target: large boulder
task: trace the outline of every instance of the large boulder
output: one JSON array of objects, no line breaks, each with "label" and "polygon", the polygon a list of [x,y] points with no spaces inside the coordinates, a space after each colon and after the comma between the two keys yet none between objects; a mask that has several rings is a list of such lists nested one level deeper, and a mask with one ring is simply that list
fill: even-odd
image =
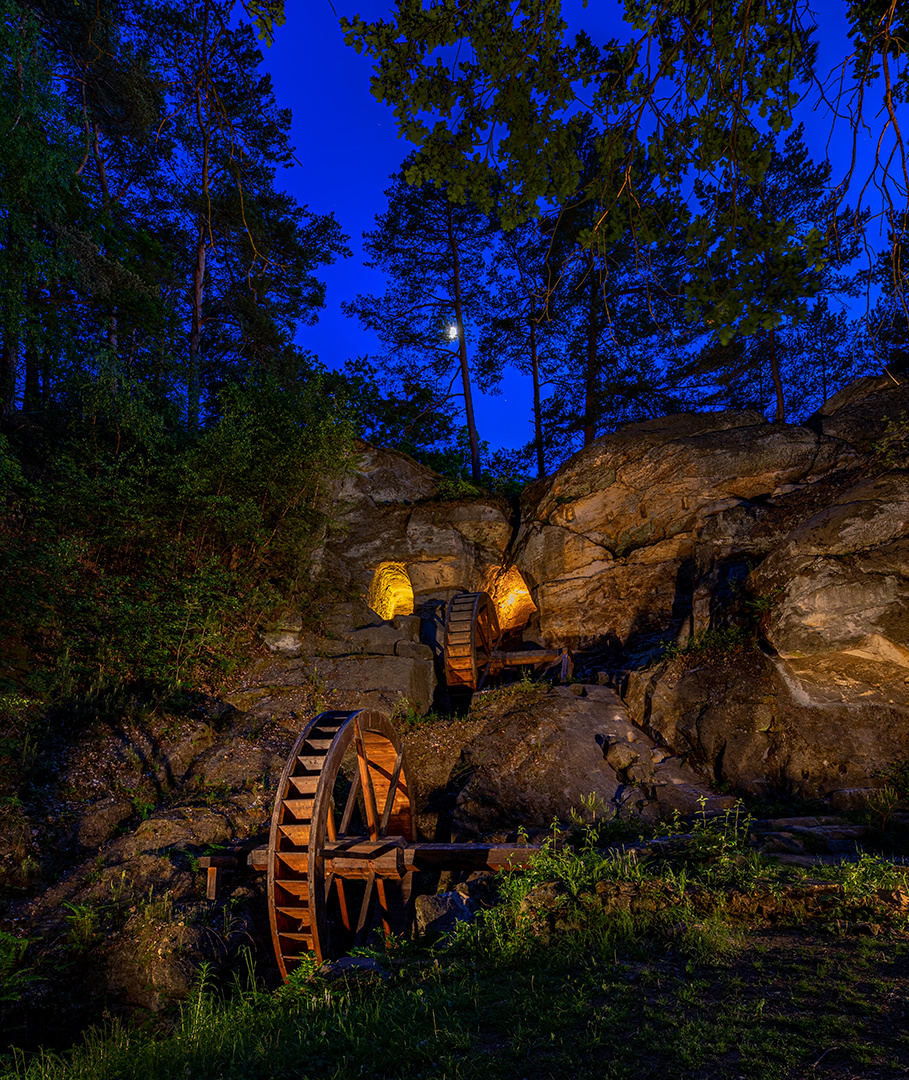
[{"label": "large boulder", "polygon": [[457,795],[453,816],[455,832],[470,837],[492,832],[513,832],[519,829],[546,830],[556,818],[564,823],[592,808],[605,818],[620,817],[652,823],[677,811],[685,815],[734,807],[735,799],[714,794],[682,759],[661,747],[631,721],[623,702],[609,687],[576,685],[558,688],[531,702],[518,695],[510,707],[490,710],[486,724],[464,745],[458,771],[466,778]]},{"label": "large boulder", "polygon": [[863,655],[876,655],[909,666],[909,477],[901,471],[864,479],[844,490],[828,505],[797,526],[751,575],[752,590],[774,604],[763,629],[768,642],[781,657],[801,657],[834,651],[858,651]]},{"label": "large boulder", "polygon": [[767,498],[818,478],[854,460],[854,452],[840,442],[795,425],[767,424],[759,414],[748,411],[681,415],[627,425],[580,451],[552,476],[538,482],[527,492],[514,556],[539,609],[540,636],[548,644],[583,646],[610,634],[624,641],[638,633],[680,625],[680,597],[689,595],[705,532],[714,526],[709,542],[714,546],[749,531]]},{"label": "large boulder", "polygon": [[881,786],[885,770],[909,758],[909,670],[889,662],[833,653],[791,661],[754,652],[725,661],[696,662],[689,655],[629,675],[626,699],[631,717],[671,750],[700,768],[709,783],[758,797],[796,796],[807,799],[828,799],[835,808],[850,808]]}]

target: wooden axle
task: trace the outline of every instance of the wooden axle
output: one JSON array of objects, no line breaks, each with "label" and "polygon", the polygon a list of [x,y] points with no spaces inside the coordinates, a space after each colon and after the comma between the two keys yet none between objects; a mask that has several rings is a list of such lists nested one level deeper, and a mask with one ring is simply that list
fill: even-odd
[{"label": "wooden axle", "polygon": [[[367,878],[372,874],[384,878],[403,878],[410,873],[420,871],[475,871],[526,867],[539,848],[506,844],[479,844],[408,843],[403,837],[385,837],[378,842],[362,838],[348,838],[342,841],[328,842],[321,849],[322,858],[330,864],[329,871],[345,878]],[[222,855],[199,859],[200,866],[208,871],[208,899],[217,899],[223,870],[234,869],[240,861],[239,856]],[[257,872],[267,870],[268,845],[249,850],[246,865]],[[300,865],[300,871],[309,870],[307,866]]]}]

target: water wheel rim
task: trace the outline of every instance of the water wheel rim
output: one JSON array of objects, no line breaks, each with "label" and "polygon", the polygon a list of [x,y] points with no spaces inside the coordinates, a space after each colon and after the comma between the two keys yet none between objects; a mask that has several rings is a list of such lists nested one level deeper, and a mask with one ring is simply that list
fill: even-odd
[{"label": "water wheel rim", "polygon": [[[300,734],[286,762],[275,799],[268,851],[268,905],[274,950],[282,978],[286,978],[308,952],[320,959],[331,959],[345,951],[348,944],[338,926],[351,930],[353,915],[347,903],[345,878],[325,872],[324,846],[327,841],[361,834],[345,834],[351,819],[351,793],[339,817],[334,806],[335,785],[346,753],[354,746],[360,783],[367,795],[370,838],[399,835],[410,841],[414,835],[412,790],[400,738],[386,717],[372,710],[322,713],[311,721]],[[402,931],[408,919],[412,874],[399,881],[369,886],[379,904],[386,928]],[[365,903],[357,914],[358,928],[371,929],[370,904]],[[352,784],[353,800],[358,799],[357,784]]]}]

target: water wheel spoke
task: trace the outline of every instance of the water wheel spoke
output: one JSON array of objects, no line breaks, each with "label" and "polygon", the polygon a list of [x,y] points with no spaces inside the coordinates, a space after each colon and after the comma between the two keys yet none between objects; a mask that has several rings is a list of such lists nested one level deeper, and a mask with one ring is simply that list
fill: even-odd
[{"label": "water wheel spoke", "polygon": [[397,751],[394,767],[391,774],[390,783],[378,831],[379,838],[387,835],[388,824],[394,804],[403,763],[403,747]]},{"label": "water wheel spoke", "polygon": [[379,818],[376,795],[362,732],[359,721],[355,721],[355,735],[359,772],[364,793],[367,822],[370,838],[374,840],[378,837]]},{"label": "water wheel spoke", "polygon": [[347,796],[338,832],[339,836],[346,836],[350,823],[353,812],[356,806],[360,785],[360,774],[358,769],[352,781],[350,790]]},{"label": "water wheel spoke", "polygon": [[330,903],[333,886],[336,893],[341,921],[344,929],[348,931],[352,930],[344,879],[330,872],[326,879],[325,894],[326,905]]},{"label": "water wheel spoke", "polygon": [[376,880],[376,876],[373,872],[366,880],[366,886],[363,899],[360,910],[355,935],[355,942],[358,946],[363,943],[370,928],[369,916],[373,901],[373,893]]}]

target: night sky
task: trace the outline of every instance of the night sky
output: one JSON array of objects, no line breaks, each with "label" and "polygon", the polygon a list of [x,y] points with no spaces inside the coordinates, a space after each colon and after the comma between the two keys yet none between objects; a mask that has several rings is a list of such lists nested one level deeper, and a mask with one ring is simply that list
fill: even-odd
[{"label": "night sky", "polygon": [[[292,139],[301,165],[286,171],[279,181],[298,201],[316,212],[334,212],[349,240],[353,256],[319,272],[327,284],[327,301],[317,326],[301,328],[296,340],[330,368],[340,367],[349,358],[382,353],[378,340],[340,312],[340,301],[353,299],[357,292],[384,292],[384,276],[363,266],[362,232],[374,228],[375,215],[385,210],[384,190],[412,146],[397,137],[391,110],[374,99],[369,89],[370,61],[345,45],[329,0],[312,0],[304,5],[289,0],[286,25],[277,30],[274,47],[264,50],[266,69],[272,74],[277,102],[293,111]],[[530,380],[511,371],[499,396],[476,395],[478,433],[494,448],[519,446],[531,438]],[[568,0],[562,7],[571,30],[585,28],[596,43],[621,32],[623,23],[614,14],[621,5],[594,2],[585,11],[580,0]],[[818,73],[825,73],[843,59],[846,40],[844,3],[823,3]],[[830,122],[805,106],[801,118],[806,124],[806,142],[817,159],[823,158]],[[371,19],[386,17],[393,6],[383,0],[334,0],[335,11]],[[840,135],[830,144],[834,169],[845,166],[846,143]]]}]

